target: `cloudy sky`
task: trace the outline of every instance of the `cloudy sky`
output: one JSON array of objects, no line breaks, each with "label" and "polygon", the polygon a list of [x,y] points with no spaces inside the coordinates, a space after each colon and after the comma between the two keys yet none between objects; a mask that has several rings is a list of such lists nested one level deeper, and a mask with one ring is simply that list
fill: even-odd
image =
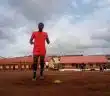
[{"label": "cloudy sky", "polygon": [[47,46],[47,55],[54,54],[78,54],[82,53],[86,55],[105,54],[110,54],[110,0],[0,0],[0,56],[8,57],[13,56],[21,56],[28,55],[32,54],[32,48],[34,47],[29,44],[29,40],[32,33],[32,31],[37,30],[37,23],[40,22],[44,22],[45,24],[45,29],[44,29],[48,34],[50,38],[51,44]]}]

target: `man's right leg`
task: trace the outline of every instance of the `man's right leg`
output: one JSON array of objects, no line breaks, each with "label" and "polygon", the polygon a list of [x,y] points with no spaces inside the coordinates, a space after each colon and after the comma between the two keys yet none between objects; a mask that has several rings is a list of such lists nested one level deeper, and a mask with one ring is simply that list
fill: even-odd
[{"label": "man's right leg", "polygon": [[45,61],[44,62],[45,56],[40,56],[40,79],[44,79],[44,78],[43,74]]},{"label": "man's right leg", "polygon": [[37,69],[38,61],[39,56],[35,55],[33,57],[33,79],[36,79],[36,73]]}]

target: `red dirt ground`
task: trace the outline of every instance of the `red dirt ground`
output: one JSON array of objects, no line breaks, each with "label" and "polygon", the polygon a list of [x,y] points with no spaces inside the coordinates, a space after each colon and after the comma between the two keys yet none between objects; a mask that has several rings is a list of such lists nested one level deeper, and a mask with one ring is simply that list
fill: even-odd
[{"label": "red dirt ground", "polygon": [[[0,96],[110,96],[110,72],[55,72],[47,71],[49,72],[45,72],[45,79],[40,81],[38,77],[37,81],[33,81],[31,80],[32,74],[32,72],[0,72]],[[60,84],[54,84],[53,81],[57,79],[62,80],[62,83]]]}]

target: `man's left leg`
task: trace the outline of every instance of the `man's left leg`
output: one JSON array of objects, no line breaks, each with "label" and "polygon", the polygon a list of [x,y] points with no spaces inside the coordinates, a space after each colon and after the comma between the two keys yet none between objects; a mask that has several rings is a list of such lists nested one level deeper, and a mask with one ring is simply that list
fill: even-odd
[{"label": "man's left leg", "polygon": [[44,61],[45,57],[46,56],[40,56],[40,79],[44,79],[43,72],[44,72],[44,68],[45,60]]}]

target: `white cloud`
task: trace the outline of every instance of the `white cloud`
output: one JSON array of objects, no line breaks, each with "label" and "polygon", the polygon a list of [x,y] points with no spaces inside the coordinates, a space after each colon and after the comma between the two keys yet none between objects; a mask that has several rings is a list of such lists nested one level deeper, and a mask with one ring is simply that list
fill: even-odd
[{"label": "white cloud", "polygon": [[79,7],[78,6],[75,0],[72,2],[73,7],[75,8]]},{"label": "white cloud", "polygon": [[83,0],[83,3],[86,4],[90,4],[93,0]]}]

